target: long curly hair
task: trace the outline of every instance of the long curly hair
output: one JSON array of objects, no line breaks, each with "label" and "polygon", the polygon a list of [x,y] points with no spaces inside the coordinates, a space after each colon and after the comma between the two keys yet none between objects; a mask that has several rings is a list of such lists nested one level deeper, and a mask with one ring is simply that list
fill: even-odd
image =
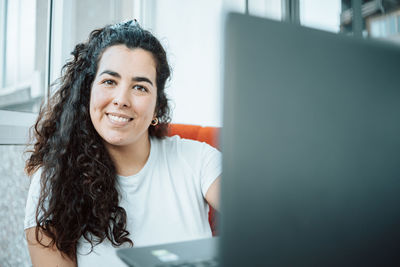
[{"label": "long curly hair", "polygon": [[[81,237],[85,238],[93,247],[107,239],[115,246],[119,246],[126,242],[134,245],[126,228],[127,215],[125,210],[119,206],[120,195],[118,190],[116,169],[102,139],[96,131],[91,121],[89,113],[89,103],[92,84],[96,74],[100,58],[108,47],[122,44],[132,49],[141,48],[152,53],[156,63],[156,82],[157,90],[156,113],[159,122],[158,126],[150,126],[148,130],[150,137],[163,138],[166,134],[170,119],[168,101],[164,88],[170,72],[165,51],[160,43],[150,32],[143,29],[134,21],[112,25],[92,31],[87,41],[76,45],[72,53],[73,58],[64,65],[58,84],[58,89],[46,104],[42,104],[37,121],[33,128],[34,137],[33,148],[29,151],[30,155],[25,167],[27,174],[31,176],[39,169],[41,170],[41,191],[36,213],[36,240],[46,247],[54,247],[75,261],[78,241]],[[41,243],[39,230],[53,241],[48,245]]]}]

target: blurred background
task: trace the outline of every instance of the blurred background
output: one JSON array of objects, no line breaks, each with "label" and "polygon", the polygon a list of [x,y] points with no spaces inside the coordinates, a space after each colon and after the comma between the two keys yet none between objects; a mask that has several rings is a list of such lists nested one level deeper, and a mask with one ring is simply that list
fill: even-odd
[{"label": "blurred background", "polygon": [[166,49],[173,72],[171,80],[167,83],[167,93],[171,101],[173,122],[209,126],[222,127],[222,44],[224,15],[231,11],[285,21],[339,34],[344,34],[360,38],[376,38],[400,44],[400,0],[204,0],[200,1],[192,0],[0,0],[0,195],[0,208],[3,213],[0,220],[0,266],[31,266],[24,238],[23,225],[24,209],[29,180],[23,173],[28,128],[33,124],[41,103],[45,102],[50,93],[50,86],[60,75],[62,68],[76,44],[85,41],[92,30],[105,25],[136,18],[143,27],[153,32],[160,40]]}]

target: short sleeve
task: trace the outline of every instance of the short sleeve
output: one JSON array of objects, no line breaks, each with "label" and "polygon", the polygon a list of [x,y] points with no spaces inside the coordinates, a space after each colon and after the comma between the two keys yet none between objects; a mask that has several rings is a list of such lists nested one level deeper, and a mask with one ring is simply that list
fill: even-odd
[{"label": "short sleeve", "polygon": [[41,173],[40,168],[32,177],[29,189],[26,205],[25,211],[24,228],[25,229],[31,228],[36,226],[36,209],[38,204],[40,193],[40,181]]},{"label": "short sleeve", "polygon": [[211,185],[215,180],[217,178],[221,175],[222,171],[222,155],[220,151],[209,145],[205,143],[203,143],[202,157],[202,161],[200,174],[201,178],[201,188],[204,198],[208,190]]}]

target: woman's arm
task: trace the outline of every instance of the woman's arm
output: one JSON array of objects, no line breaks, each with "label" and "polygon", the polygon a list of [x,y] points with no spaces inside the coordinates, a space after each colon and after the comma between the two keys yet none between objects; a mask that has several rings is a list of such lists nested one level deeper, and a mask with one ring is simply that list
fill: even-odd
[{"label": "woman's arm", "polygon": [[[36,227],[32,227],[25,230],[28,247],[33,267],[56,267],[54,266],[61,267],[75,267],[78,265],[73,261],[66,256],[61,253],[54,245],[53,248],[47,248],[38,243],[35,237],[35,231]],[[42,238],[40,242],[46,245],[50,243],[51,239],[45,235],[39,230],[39,238]]]},{"label": "woman's arm", "polygon": [[220,190],[220,175],[219,177],[214,180],[214,181],[210,186],[207,192],[205,197],[208,204],[212,206],[215,210],[219,211]]}]

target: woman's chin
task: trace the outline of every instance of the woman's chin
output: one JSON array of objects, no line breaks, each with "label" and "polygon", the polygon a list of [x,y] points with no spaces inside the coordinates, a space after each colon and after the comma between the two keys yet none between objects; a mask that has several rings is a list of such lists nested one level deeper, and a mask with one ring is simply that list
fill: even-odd
[{"label": "woman's chin", "polygon": [[116,146],[120,147],[125,146],[129,144],[126,139],[122,138],[117,138],[113,137],[115,138],[109,138],[105,139],[105,143],[111,146]]},{"label": "woman's chin", "polygon": [[125,135],[113,135],[111,134],[102,136],[103,139],[105,144],[110,146],[117,147],[126,147],[143,142],[148,136],[145,131],[145,134],[141,135],[133,135],[131,134],[127,136]]}]

